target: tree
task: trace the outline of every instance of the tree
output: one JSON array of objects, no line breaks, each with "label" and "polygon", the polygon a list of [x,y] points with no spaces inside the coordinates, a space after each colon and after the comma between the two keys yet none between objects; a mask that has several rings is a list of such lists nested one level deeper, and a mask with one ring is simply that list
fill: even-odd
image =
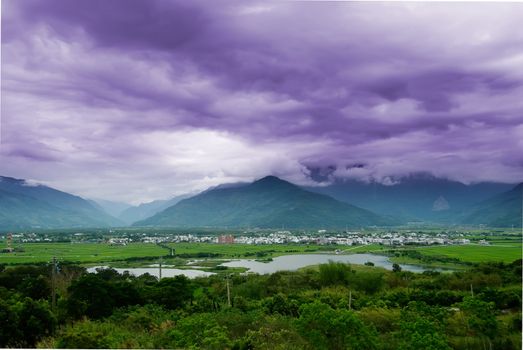
[{"label": "tree", "polygon": [[13,343],[13,339],[19,340],[22,337],[18,328],[18,321],[19,321],[17,313],[13,310],[11,306],[7,301],[2,298],[0,301],[0,347],[5,348],[15,346],[15,343]]},{"label": "tree", "polygon": [[265,299],[263,303],[267,309],[270,314],[278,313],[281,315],[293,316],[297,316],[298,314],[299,305],[293,300],[288,299],[287,296],[281,293],[278,293],[273,297]]},{"label": "tree", "polygon": [[48,303],[42,300],[36,301],[30,298],[19,295],[21,294],[9,293],[4,290],[0,302],[0,347],[26,347],[30,348],[35,347],[37,341],[44,337],[49,336],[53,333],[56,325],[56,320],[49,307]]},{"label": "tree", "polygon": [[420,317],[415,319],[416,320],[402,322],[400,326],[401,329],[400,334],[402,338],[399,349],[402,350],[416,350],[420,349],[431,350],[449,350],[451,349],[447,343],[443,334],[439,333],[433,323],[426,319]]},{"label": "tree", "polygon": [[399,335],[400,341],[399,350],[416,350],[420,349],[435,350],[449,350],[451,349],[446,340],[444,333],[445,330],[441,322],[446,318],[446,311],[438,307],[432,307],[423,302],[410,302],[407,307],[403,309],[401,313],[400,330]]},{"label": "tree", "polygon": [[242,348],[248,349],[267,350],[292,350],[313,349],[300,335],[294,326],[291,318],[280,316],[282,315],[273,315],[263,319],[262,325],[254,330],[247,331],[246,340],[247,345]]},{"label": "tree", "polygon": [[395,263],[393,263],[392,267],[392,271],[396,273],[401,272],[402,270],[401,266],[399,264]]},{"label": "tree", "polygon": [[180,307],[191,300],[193,295],[194,287],[189,279],[182,275],[180,275],[173,278],[165,278],[151,288],[147,297],[149,303],[155,303],[169,309],[175,309]]},{"label": "tree", "polygon": [[23,334],[23,338],[20,343],[23,347],[35,347],[37,341],[44,337],[51,335],[56,327],[56,320],[49,307],[48,303],[44,301],[36,301],[30,298],[26,297],[23,301],[15,306],[15,309],[18,315],[18,329]]},{"label": "tree", "polygon": [[459,304],[459,308],[464,312],[467,318],[467,324],[471,330],[481,337],[486,337],[490,345],[491,340],[496,336],[498,329],[498,323],[495,316],[495,310],[494,303],[490,302],[485,302],[476,298],[470,297],[465,297],[463,302]]},{"label": "tree", "polygon": [[114,307],[115,301],[113,295],[113,289],[108,281],[104,280],[95,274],[87,274],[72,283],[68,289],[69,295],[67,302],[67,306],[68,314],[74,318],[79,318],[85,315],[91,318],[99,318],[107,316],[111,314]]},{"label": "tree", "polygon": [[334,310],[329,305],[316,301],[312,303],[304,305],[300,308],[300,316],[297,321],[297,327],[299,332],[310,344],[315,349],[377,349],[377,335],[375,330],[364,325],[355,315],[352,311],[346,310]]},{"label": "tree", "polygon": [[329,261],[329,264],[321,264],[319,267],[319,276],[320,282],[323,286],[334,285],[343,285],[347,284],[349,279],[349,275],[352,271],[350,265],[341,262],[337,262]]},{"label": "tree", "polygon": [[227,334],[226,329],[218,324],[212,314],[206,313],[194,314],[178,321],[174,329],[168,331],[167,336],[170,340],[170,344],[167,345],[172,348],[189,348],[220,349],[228,348],[231,342]]}]

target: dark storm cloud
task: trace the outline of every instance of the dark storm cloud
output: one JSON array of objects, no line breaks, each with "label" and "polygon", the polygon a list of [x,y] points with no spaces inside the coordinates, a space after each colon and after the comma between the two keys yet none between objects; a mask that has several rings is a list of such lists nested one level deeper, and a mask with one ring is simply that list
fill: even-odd
[{"label": "dark storm cloud", "polygon": [[[522,178],[523,100],[523,34],[514,30],[523,18],[523,5],[515,3],[508,4],[312,2],[203,2],[132,0],[13,0],[3,1],[2,112],[4,157],[11,165],[6,169],[22,177],[41,144],[53,150],[49,162],[61,156],[65,169],[45,170],[49,182],[97,168],[102,176],[117,179],[120,167],[146,167],[151,172],[121,182],[121,189],[141,184],[147,176],[168,181],[174,177],[180,184],[191,180],[194,188],[230,180],[247,180],[271,172],[296,181],[305,181],[303,174],[311,178],[353,177],[378,180],[423,171],[464,181],[493,180],[515,182]],[[148,195],[136,193],[136,197],[158,196],[153,188]],[[247,165],[258,156],[263,163]],[[23,131],[24,139],[14,136]],[[77,189],[89,194],[90,188]],[[186,141],[183,135],[194,135]]]}]

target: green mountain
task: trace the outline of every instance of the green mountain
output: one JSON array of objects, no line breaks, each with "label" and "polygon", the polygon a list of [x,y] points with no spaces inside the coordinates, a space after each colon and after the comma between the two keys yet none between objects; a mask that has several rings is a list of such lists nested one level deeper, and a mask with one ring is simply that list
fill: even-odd
[{"label": "green mountain", "polygon": [[463,214],[462,223],[471,224],[484,224],[493,227],[521,227],[522,221],[523,182],[512,189],[512,190],[502,193],[484,201],[474,206]]},{"label": "green mountain", "polygon": [[400,219],[404,222],[415,221],[421,221],[431,223],[458,223],[459,214],[476,204],[494,196],[507,191],[514,187],[514,184],[491,183],[481,183],[466,185],[459,182],[435,177],[429,174],[419,173],[400,179],[396,183],[387,185],[374,182],[367,183],[355,180],[339,180],[327,186],[308,187],[307,190],[331,196],[338,200],[349,203],[376,213],[380,215],[387,215]]},{"label": "green mountain", "polygon": [[107,214],[87,201],[80,197],[45,186],[31,184],[23,180],[0,176],[0,229],[56,228],[75,227],[100,227],[119,226],[121,222]]},{"label": "green mountain", "polygon": [[227,227],[294,228],[335,228],[356,227],[374,225],[382,226],[396,224],[394,220],[379,216],[371,212],[337,200],[328,196],[307,191],[297,186],[273,176],[268,176],[250,184],[237,187],[212,189],[190,198],[184,200],[147,219],[135,223],[134,226],[208,227]]}]

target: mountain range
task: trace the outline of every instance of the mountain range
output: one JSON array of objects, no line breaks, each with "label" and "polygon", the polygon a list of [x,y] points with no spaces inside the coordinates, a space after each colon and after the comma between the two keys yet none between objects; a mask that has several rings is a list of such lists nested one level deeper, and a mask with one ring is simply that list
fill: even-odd
[{"label": "mountain range", "polygon": [[134,226],[213,227],[245,227],[276,228],[280,227],[291,228],[336,228],[355,227],[375,225],[381,226],[399,224],[397,220],[377,215],[369,211],[337,200],[331,197],[311,192],[273,176],[268,176],[247,185],[236,186],[221,188],[216,188],[184,200],[145,220],[137,222]]},{"label": "mountain range", "polygon": [[135,222],[143,220],[152,216],[176,204],[180,201],[186,198],[190,198],[190,195],[182,195],[180,196],[176,196],[168,200],[158,200],[146,203],[143,203],[137,206],[131,206],[122,211],[117,217],[122,221],[128,225],[130,225]]},{"label": "mountain range", "polygon": [[509,191],[499,194],[477,204],[473,206],[462,214],[459,221],[463,223],[474,224],[481,224],[493,227],[523,227],[523,221],[522,217],[523,211],[523,183],[518,185]]},{"label": "mountain range", "polygon": [[119,226],[123,223],[83,198],[42,185],[30,183],[24,180],[0,176],[0,229],[47,228],[100,227]]},{"label": "mountain range", "polygon": [[87,199],[92,205],[114,217],[118,217],[126,210],[132,207],[132,205],[126,203],[106,200],[100,199]]},{"label": "mountain range", "polygon": [[368,226],[390,226],[413,222],[433,224],[484,225],[495,227],[519,227],[521,223],[522,185],[487,183],[468,185],[453,181],[435,178],[427,175],[417,175],[402,179],[401,183],[390,185],[352,181],[336,182],[328,186],[300,187],[273,176],[269,176],[251,183],[224,184],[210,188],[196,195],[184,195],[134,206],[124,203],[100,200],[89,200],[45,186],[23,180],[0,176],[0,229],[88,227],[141,226],[204,227],[317,228],[338,228]]},{"label": "mountain range", "polygon": [[458,223],[460,217],[473,206],[498,194],[511,190],[515,185],[499,183],[481,183],[468,185],[455,181],[437,178],[428,174],[415,174],[402,179],[399,183],[388,185],[375,182],[368,183],[354,180],[336,181],[328,186],[322,186],[306,187],[307,190],[328,195],[334,198],[372,211],[378,214],[393,216],[405,222],[452,223]]}]

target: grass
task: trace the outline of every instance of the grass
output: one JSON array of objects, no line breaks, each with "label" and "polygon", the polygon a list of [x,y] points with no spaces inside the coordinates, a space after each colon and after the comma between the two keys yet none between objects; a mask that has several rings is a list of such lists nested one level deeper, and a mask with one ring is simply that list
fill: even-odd
[{"label": "grass", "polygon": [[[36,263],[48,262],[55,256],[60,261],[67,261],[85,264],[117,261],[132,258],[142,258],[163,256],[169,254],[168,250],[154,244],[140,243],[133,243],[126,246],[113,246],[103,243],[26,243],[14,245],[25,250],[24,252],[0,253],[0,263],[13,264]],[[323,250],[332,251],[339,247],[333,246],[307,245],[262,245],[228,244],[189,243],[168,244],[174,248],[176,254],[188,254],[192,255],[209,253],[220,254],[219,258],[235,258],[240,257],[253,258],[267,258],[290,254],[313,252],[318,252]],[[125,262],[125,265],[141,265],[137,262]]]},{"label": "grass", "polygon": [[475,263],[493,261],[499,261],[509,263],[522,258],[522,246],[521,242],[508,242],[506,243],[498,243],[486,246],[480,245],[474,245],[444,246],[420,247],[414,248],[418,251],[425,255],[431,256],[442,255],[453,258],[457,258],[465,262],[471,262]]},{"label": "grass", "polygon": [[[24,252],[0,254],[0,263],[15,264],[49,262],[54,255],[61,261],[67,261],[85,264],[121,261],[130,258],[150,258],[168,255],[168,250],[154,244],[138,243],[133,243],[126,246],[113,246],[102,243],[27,243],[15,246],[25,248]],[[331,252],[338,249],[346,253],[362,253],[367,252],[378,253],[397,248],[378,245],[356,246],[351,247],[330,245],[326,246],[318,245],[279,244],[269,245],[186,243],[168,244],[174,248],[176,255],[185,254],[195,256],[187,259],[199,259],[196,254],[220,254],[217,258],[234,258],[267,259],[283,255],[325,252]],[[459,259],[464,262],[478,263],[476,262],[499,261],[509,263],[522,257],[522,243],[518,241],[496,241],[493,245],[485,246],[475,244],[454,246],[408,247],[398,249],[414,249],[427,256],[445,256]],[[393,261],[400,263],[421,264],[419,260],[402,257],[393,257]],[[185,259],[166,258],[165,263],[169,263],[169,259],[176,265],[184,265]],[[122,263],[129,266],[141,266],[142,262],[127,261]],[[206,267],[213,268],[212,264]]]},{"label": "grass", "polygon": [[391,249],[390,247],[377,244],[371,244],[367,245],[362,245],[347,247],[345,246],[339,249],[345,253],[378,253],[381,251],[385,251]]},{"label": "grass", "polygon": [[[348,263],[353,271],[366,273],[371,272],[391,272],[383,267],[375,266],[369,266],[365,265],[353,264]],[[300,268],[298,271],[303,271],[310,270],[319,271],[319,264],[315,265],[311,265]]]},{"label": "grass", "polygon": [[25,252],[7,253],[0,254],[0,263],[15,264],[49,262],[54,255],[60,261],[66,261],[82,263],[95,262],[102,262],[120,260],[128,258],[154,257],[168,254],[167,249],[162,248],[154,244],[139,243],[135,243],[124,246],[112,246],[108,244],[99,243],[26,243],[14,246],[24,248]]},{"label": "grass", "polygon": [[315,245],[283,244],[263,245],[233,244],[220,244],[198,243],[176,243],[167,245],[175,249],[176,255],[181,254],[206,254],[208,253],[221,254],[221,257],[230,258],[246,257],[255,259],[261,257],[266,258],[284,255],[306,253],[325,251],[331,252],[337,249],[342,249],[346,246],[327,245],[329,246]]}]

